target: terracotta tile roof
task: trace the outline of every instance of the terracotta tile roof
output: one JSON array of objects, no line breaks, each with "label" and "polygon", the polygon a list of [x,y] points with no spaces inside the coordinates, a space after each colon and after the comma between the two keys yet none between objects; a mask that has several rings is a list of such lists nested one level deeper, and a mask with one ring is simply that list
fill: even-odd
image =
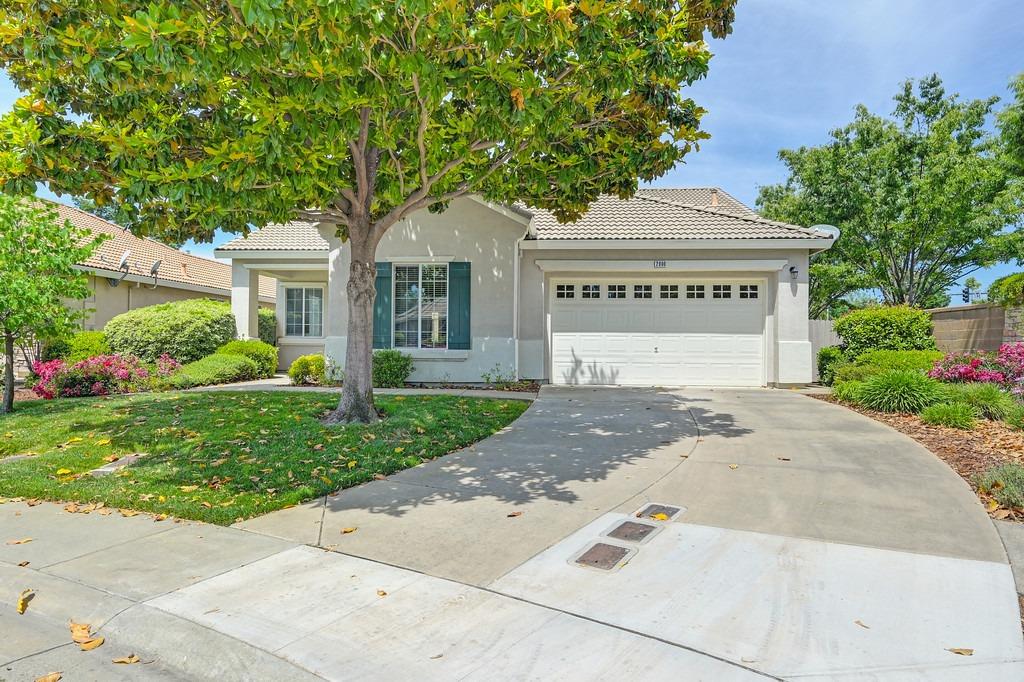
[{"label": "terracotta tile roof", "polygon": [[[224,296],[229,296],[231,291],[231,265],[185,253],[152,239],[135,236],[120,226],[77,208],[58,203],[50,202],[61,218],[69,221],[75,226],[89,230],[92,234],[105,234],[111,237],[103,242],[86,261],[78,265],[88,269],[116,273],[118,264],[123,254],[129,250],[129,275],[150,278],[150,269],[155,261],[162,261],[158,273],[158,283],[174,283],[180,286],[222,290]],[[276,296],[276,279],[260,276],[259,281],[259,294],[261,299],[274,300]]]},{"label": "terracotta tile roof", "polygon": [[697,188],[642,188],[637,191],[638,196],[648,197],[661,199],[676,203],[708,208],[714,208],[712,193],[718,193],[718,210],[729,213],[751,217],[759,217],[756,212],[720,188],[705,187]]},{"label": "terracotta tile roof", "polygon": [[330,250],[328,243],[321,235],[313,223],[295,221],[283,224],[269,224],[245,237],[240,237],[218,248],[217,251],[310,251],[312,256],[320,252],[326,253]]}]

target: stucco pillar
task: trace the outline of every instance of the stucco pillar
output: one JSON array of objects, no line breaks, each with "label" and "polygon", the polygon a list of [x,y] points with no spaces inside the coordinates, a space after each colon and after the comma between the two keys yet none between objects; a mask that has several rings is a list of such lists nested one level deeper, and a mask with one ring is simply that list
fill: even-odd
[{"label": "stucco pillar", "polygon": [[332,229],[321,228],[321,233],[328,242],[330,248],[328,260],[328,282],[325,305],[324,353],[327,360],[328,370],[334,378],[340,378],[338,373],[344,369],[347,340],[348,313],[347,308],[346,288],[349,269],[350,252],[334,234]]},{"label": "stucco pillar", "polygon": [[231,304],[236,323],[236,332],[238,337],[242,339],[259,339],[258,328],[258,272],[250,269],[240,263],[232,262],[232,277]]},{"label": "stucco pillar", "polygon": [[808,313],[809,307],[809,291],[808,258],[806,253],[793,253],[787,263],[778,274],[778,285],[776,297],[777,378],[776,383],[781,385],[810,383],[813,379],[812,346],[809,337]]}]

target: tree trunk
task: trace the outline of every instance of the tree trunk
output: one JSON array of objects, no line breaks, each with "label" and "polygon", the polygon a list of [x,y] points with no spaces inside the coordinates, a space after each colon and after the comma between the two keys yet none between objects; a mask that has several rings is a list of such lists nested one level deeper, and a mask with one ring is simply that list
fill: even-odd
[{"label": "tree trunk", "polygon": [[368,224],[364,229],[350,229],[348,242],[351,258],[347,288],[348,325],[343,388],[338,408],[326,416],[324,421],[329,424],[350,423],[372,423],[378,421],[379,415],[374,405],[372,378],[373,326],[376,270],[375,263],[376,240],[372,238]]},{"label": "tree trunk", "polygon": [[4,357],[5,361],[4,372],[4,387],[3,404],[0,413],[6,414],[13,411],[14,395],[14,355],[15,351],[14,340],[14,336],[7,332],[4,336]]}]

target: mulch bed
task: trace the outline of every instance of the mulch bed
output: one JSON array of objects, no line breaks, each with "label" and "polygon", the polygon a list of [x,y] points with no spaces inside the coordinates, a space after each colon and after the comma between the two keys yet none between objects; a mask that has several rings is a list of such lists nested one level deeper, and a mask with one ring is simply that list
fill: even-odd
[{"label": "mulch bed", "polygon": [[15,402],[40,399],[32,390],[24,388],[16,388],[14,394],[14,398]]},{"label": "mulch bed", "polygon": [[975,430],[968,431],[923,423],[916,415],[876,412],[836,400],[832,395],[814,395],[818,399],[842,405],[884,423],[916,440],[945,462],[965,480],[979,496],[993,518],[1024,522],[1024,509],[1001,509],[993,498],[980,492],[974,482],[974,477],[993,467],[1008,463],[1024,464],[1024,432],[1013,428],[1001,422],[979,420]]}]

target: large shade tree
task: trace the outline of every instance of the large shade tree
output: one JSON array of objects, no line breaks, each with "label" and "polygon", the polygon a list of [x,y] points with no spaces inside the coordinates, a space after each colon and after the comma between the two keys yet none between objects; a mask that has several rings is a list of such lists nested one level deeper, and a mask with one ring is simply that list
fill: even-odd
[{"label": "large shade tree", "polygon": [[[983,267],[1024,256],[1024,234],[1019,230],[1024,201],[1020,178],[1000,136],[989,131],[998,98],[965,101],[946,93],[937,75],[916,82],[907,81],[895,98],[893,117],[882,117],[859,105],[852,123],[831,133],[830,143],[779,152],[790,173],[786,183],[762,188],[757,201],[761,212],[768,217],[800,224],[832,224],[841,228],[842,236],[833,248],[815,257],[812,263],[812,309],[822,312],[858,289],[879,290],[885,303],[927,307],[949,301],[946,290],[959,279]],[[1012,115],[1021,105],[1020,99],[999,113],[1001,128],[1021,119]]]},{"label": "large shade tree", "polygon": [[497,201],[521,200],[571,220],[602,192],[630,196],[639,181],[663,174],[707,136],[698,127],[703,111],[682,89],[707,73],[710,52],[702,36],[729,34],[735,0],[565,1],[561,0],[50,0],[8,3],[0,27],[0,65],[26,94],[4,121],[0,135],[0,178],[9,191],[26,191],[42,180],[54,191],[88,195],[99,204],[114,203],[133,225],[170,240],[209,239],[215,229],[242,232],[274,220],[305,219],[335,229],[352,253],[347,285],[348,327],[344,388],[335,421],[374,421],[370,370],[376,246],[389,228],[419,209],[438,210],[469,192]]}]

